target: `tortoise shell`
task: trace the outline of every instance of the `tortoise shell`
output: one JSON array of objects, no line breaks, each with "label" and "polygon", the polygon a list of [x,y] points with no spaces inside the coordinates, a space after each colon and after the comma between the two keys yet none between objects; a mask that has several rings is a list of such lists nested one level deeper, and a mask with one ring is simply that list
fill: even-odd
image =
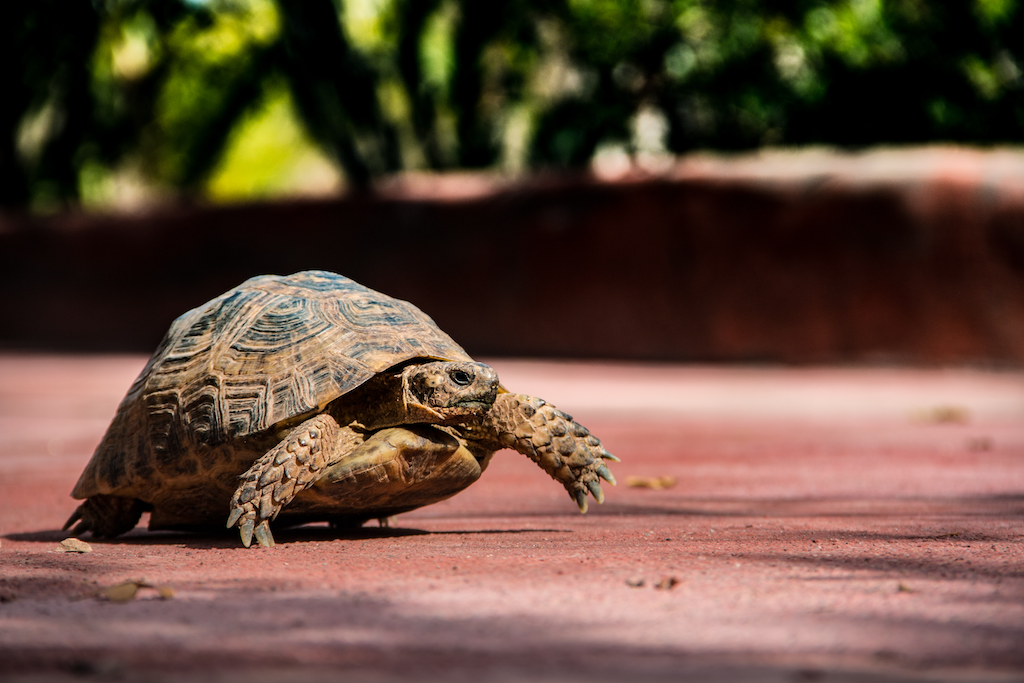
[{"label": "tortoise shell", "polygon": [[177,318],[120,405],[118,412],[73,492],[76,499],[131,488],[134,481],[151,476],[154,469],[227,442],[256,435],[311,416],[381,371],[413,359],[473,360],[417,307],[363,286],[343,276],[324,271],[306,271],[287,276],[266,275],[253,278]]}]

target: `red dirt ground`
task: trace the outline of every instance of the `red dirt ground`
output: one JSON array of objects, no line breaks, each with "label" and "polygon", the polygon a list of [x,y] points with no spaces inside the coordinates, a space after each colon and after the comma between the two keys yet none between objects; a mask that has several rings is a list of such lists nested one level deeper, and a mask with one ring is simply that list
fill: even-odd
[{"label": "red dirt ground", "polygon": [[[92,541],[89,554],[58,553],[59,528],[76,505],[67,495],[144,358],[43,356],[0,354],[0,678],[6,681],[53,680],[375,681],[422,680],[485,681],[813,681],[1024,680],[1024,373],[969,370],[724,368],[494,361],[506,387],[542,396],[576,416],[622,458],[606,503],[582,517],[562,489],[522,456],[502,452],[480,482],[449,501],[399,517],[397,529],[368,528],[340,538],[324,526],[276,532],[278,547],[243,549],[236,538],[136,531],[115,541]],[[95,596],[100,588],[139,578],[176,591],[170,600],[147,588],[123,605]],[[627,487],[628,476],[675,476],[676,486],[658,490]]]}]

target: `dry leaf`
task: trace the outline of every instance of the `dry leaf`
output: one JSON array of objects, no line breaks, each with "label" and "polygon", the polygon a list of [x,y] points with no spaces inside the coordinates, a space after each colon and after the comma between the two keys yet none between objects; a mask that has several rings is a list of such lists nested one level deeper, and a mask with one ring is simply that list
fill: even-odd
[{"label": "dry leaf", "polygon": [[124,603],[133,599],[141,585],[138,581],[128,581],[120,584],[102,589],[101,594],[108,598],[111,602]]},{"label": "dry leaf", "polygon": [[952,405],[935,406],[928,410],[923,411],[918,414],[918,419],[924,422],[939,424],[966,424],[969,420],[969,411],[964,407]]},{"label": "dry leaf", "polygon": [[656,589],[663,590],[670,590],[674,588],[674,587],[681,582],[673,576],[669,576],[661,579],[655,586]]},{"label": "dry leaf", "polygon": [[628,487],[645,488],[656,490],[666,489],[673,487],[676,483],[675,477],[665,475],[656,477],[629,476],[625,479]]},{"label": "dry leaf", "polygon": [[61,542],[55,552],[68,553],[88,553],[94,551],[89,544],[76,538],[71,537],[66,539]]},{"label": "dry leaf", "polygon": [[170,599],[174,597],[175,593],[174,589],[169,586],[163,585],[156,585],[149,583],[145,579],[133,580],[99,590],[99,595],[104,596],[112,602],[122,603],[130,601],[135,597],[140,589],[154,589],[159,597],[164,600]]}]

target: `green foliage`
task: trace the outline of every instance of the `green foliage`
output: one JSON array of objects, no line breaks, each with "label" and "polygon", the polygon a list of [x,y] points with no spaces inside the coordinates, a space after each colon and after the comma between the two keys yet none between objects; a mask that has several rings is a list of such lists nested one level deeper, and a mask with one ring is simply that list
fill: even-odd
[{"label": "green foliage", "polygon": [[282,195],[322,194],[340,189],[340,177],[335,167],[311,139],[300,123],[292,100],[283,84],[268,86],[262,102],[242,118],[231,132],[219,161],[203,185],[207,195],[215,201],[260,198]]},{"label": "green foliage", "polygon": [[353,188],[368,186],[375,177],[405,169],[582,167],[607,151],[642,161],[698,149],[742,150],[769,144],[828,144],[846,146],[937,141],[1020,143],[1024,126],[1024,11],[1015,0],[927,3],[922,0],[721,0],[340,0],[95,0],[91,3],[39,0],[11,5],[0,32],[7,63],[21,66],[4,71],[0,119],[0,205],[46,207],[78,200],[106,202],[131,176],[143,185],[217,197],[259,196],[296,186],[281,175],[309,168],[323,181],[326,158]]}]

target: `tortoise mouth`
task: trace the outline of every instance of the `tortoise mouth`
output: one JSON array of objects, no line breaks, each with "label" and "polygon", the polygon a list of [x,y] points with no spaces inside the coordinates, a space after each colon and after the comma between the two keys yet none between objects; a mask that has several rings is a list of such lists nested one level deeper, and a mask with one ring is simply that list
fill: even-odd
[{"label": "tortoise mouth", "polygon": [[493,404],[493,401],[468,399],[454,403],[451,407],[466,408],[477,410],[487,410],[491,408]]}]

